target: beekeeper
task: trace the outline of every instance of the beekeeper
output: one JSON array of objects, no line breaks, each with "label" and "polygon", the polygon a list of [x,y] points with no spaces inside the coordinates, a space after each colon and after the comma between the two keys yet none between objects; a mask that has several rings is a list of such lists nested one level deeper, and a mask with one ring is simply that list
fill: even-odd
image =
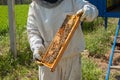
[{"label": "beekeeper", "polygon": [[[28,37],[31,49],[33,52],[33,59],[36,60],[41,60],[41,55],[43,54],[54,37],[56,33],[61,26],[67,14],[78,14],[82,12],[83,12],[83,14],[80,20],[81,20],[80,24],[83,21],[92,21],[97,17],[98,13],[98,12],[95,6],[91,4],[87,1],[83,0],[33,0],[31,4],[30,5],[28,14],[27,27]],[[83,34],[81,29],[81,25],[79,25],[79,26],[75,32],[66,50],[61,59],[54,72],[52,72],[46,67],[41,65],[40,67],[39,65],[39,80],[81,80],[81,65],[80,52],[84,50],[85,48],[85,46]]]}]

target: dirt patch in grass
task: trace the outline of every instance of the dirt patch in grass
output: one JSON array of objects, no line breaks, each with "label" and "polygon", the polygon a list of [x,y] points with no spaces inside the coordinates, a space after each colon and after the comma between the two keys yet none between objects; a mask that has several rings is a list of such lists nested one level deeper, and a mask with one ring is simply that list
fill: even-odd
[{"label": "dirt patch in grass", "polygon": [[[101,76],[103,79],[104,80],[106,76],[106,74],[108,67],[109,59],[111,52],[111,50],[109,50],[104,56],[97,58],[99,57],[89,56],[89,53],[86,49],[82,54],[82,56],[93,60],[95,63],[96,65],[97,63],[97,67],[102,70],[102,75]],[[116,69],[111,69],[110,72],[109,80],[120,80],[120,70]],[[120,66],[120,53],[115,53],[113,59],[113,63],[112,61],[113,65],[118,66]]]}]

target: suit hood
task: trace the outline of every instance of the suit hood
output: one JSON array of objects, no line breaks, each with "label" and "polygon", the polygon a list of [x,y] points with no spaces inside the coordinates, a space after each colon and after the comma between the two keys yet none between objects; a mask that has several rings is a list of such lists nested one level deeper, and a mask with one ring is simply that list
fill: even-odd
[{"label": "suit hood", "polygon": [[53,8],[59,5],[63,0],[39,0],[40,5],[47,8]]}]

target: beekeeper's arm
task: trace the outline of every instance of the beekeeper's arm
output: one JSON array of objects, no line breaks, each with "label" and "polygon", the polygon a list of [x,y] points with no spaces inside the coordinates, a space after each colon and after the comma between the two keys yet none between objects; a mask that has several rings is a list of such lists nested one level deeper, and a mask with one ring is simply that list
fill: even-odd
[{"label": "beekeeper's arm", "polygon": [[41,56],[39,56],[43,54],[42,53],[44,50],[43,40],[41,36],[40,32],[39,32],[37,27],[38,27],[36,22],[34,8],[34,4],[31,4],[29,8],[28,16],[27,27],[28,37],[31,49],[33,52],[33,59],[36,60],[41,60]]},{"label": "beekeeper's arm", "polygon": [[76,2],[75,1],[76,9],[77,11],[78,9],[77,14],[81,14],[79,13],[83,12],[83,14],[81,18],[81,21],[85,21],[90,22],[94,20],[98,15],[98,11],[96,7],[88,2],[89,1],[81,0],[75,0]]}]

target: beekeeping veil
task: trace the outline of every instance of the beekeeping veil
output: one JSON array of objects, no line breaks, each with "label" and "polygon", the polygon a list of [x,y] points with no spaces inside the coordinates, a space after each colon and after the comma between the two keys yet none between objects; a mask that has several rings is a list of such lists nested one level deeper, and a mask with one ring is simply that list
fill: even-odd
[{"label": "beekeeping veil", "polygon": [[57,6],[64,0],[39,0],[41,6],[48,8],[52,8]]}]

